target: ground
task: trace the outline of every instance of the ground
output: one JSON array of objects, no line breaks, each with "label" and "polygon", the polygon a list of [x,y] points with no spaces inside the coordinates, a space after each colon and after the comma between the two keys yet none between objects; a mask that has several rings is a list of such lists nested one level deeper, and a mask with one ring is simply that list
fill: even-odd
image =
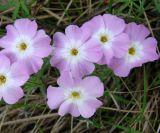
[{"label": "ground", "polygon": [[[1,101],[0,104],[0,132],[5,133],[9,132],[16,133],[67,133],[71,132],[80,133],[88,133],[92,132],[97,133],[154,133],[158,132],[158,128],[160,121],[160,73],[159,69],[160,65],[159,61],[145,64],[141,67],[133,69],[127,78],[116,77],[111,70],[104,66],[96,66],[96,71],[92,74],[99,76],[105,85],[105,92],[104,96],[100,98],[104,104],[96,113],[91,119],[83,119],[82,117],[74,118],[73,119],[69,114],[64,117],[57,116],[57,110],[51,111],[46,104],[46,89],[48,85],[57,86],[56,81],[59,75],[58,70],[50,66],[49,57],[45,59],[45,62],[42,69],[36,74],[31,76],[28,82],[24,85],[25,95],[17,104],[12,105],[8,105]],[[36,0],[0,0],[0,36],[5,35],[5,25],[12,23],[19,18],[26,18],[35,19],[39,26],[39,28],[45,29],[48,35],[52,36],[57,31],[64,31],[65,27],[70,24],[82,25],[82,23],[99,14],[108,13],[114,14],[125,19],[126,23],[131,22],[141,23],[145,25],[150,29],[151,35],[155,37],[160,42],[160,4],[159,0]]]}]

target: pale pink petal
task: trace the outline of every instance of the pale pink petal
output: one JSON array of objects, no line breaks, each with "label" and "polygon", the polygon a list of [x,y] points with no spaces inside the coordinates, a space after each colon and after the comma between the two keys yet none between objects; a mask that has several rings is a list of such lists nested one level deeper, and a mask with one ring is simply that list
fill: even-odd
[{"label": "pale pink petal", "polygon": [[98,108],[101,106],[102,106],[103,103],[99,100],[95,98],[90,98],[85,101],[85,102],[89,104],[87,105],[91,105],[90,106],[97,109]]},{"label": "pale pink petal", "polygon": [[61,103],[65,100],[65,95],[64,97],[63,89],[59,87],[55,87],[49,86],[47,90],[47,99],[48,99],[47,103],[50,109],[55,109],[59,107]]},{"label": "pale pink petal", "polygon": [[80,27],[81,33],[84,33],[80,35],[79,35],[81,42],[85,43],[91,36],[92,32],[90,28],[91,27],[87,27],[89,26],[84,24]]},{"label": "pale pink petal", "polygon": [[45,34],[44,30],[41,30],[37,31],[37,32],[34,38],[33,37],[33,42],[34,46],[33,44],[34,49],[35,49],[33,54],[36,56],[43,58],[46,57],[51,54],[52,50],[52,48],[50,44],[51,40],[49,36]]},{"label": "pale pink petal", "polygon": [[66,35],[69,40],[80,41],[82,43],[84,43],[89,37],[90,33],[88,33],[88,29],[89,30],[86,26],[82,26],[80,29],[78,26],[74,25],[68,25],[70,26],[66,27],[65,32]]},{"label": "pale pink petal", "polygon": [[43,60],[41,58],[34,56],[32,57],[31,57],[21,61],[22,63],[26,65],[27,70],[28,74],[30,74],[37,73],[41,68],[43,64]]},{"label": "pale pink petal", "polygon": [[3,54],[9,58],[11,63],[11,64],[17,60],[17,59],[16,55],[12,52],[10,48],[6,48],[6,49],[1,50],[1,54]]},{"label": "pale pink petal", "polygon": [[120,58],[124,57],[124,56],[127,52],[128,51],[129,43],[130,43],[128,35],[124,33],[123,33],[119,35],[115,37],[115,38],[112,43],[112,49],[114,53],[114,57]]},{"label": "pale pink petal", "polygon": [[19,33],[19,34],[30,37],[31,38],[32,38],[36,35],[37,29],[37,23],[34,21],[32,21],[26,18],[27,19],[22,18],[24,19],[19,19],[15,21],[14,25],[17,30]]},{"label": "pale pink petal", "polygon": [[44,39],[44,37],[38,40],[39,41],[34,42],[34,46],[32,47],[34,47],[34,51],[33,55],[43,58],[49,56],[51,54],[52,50],[52,48],[50,44],[51,40],[49,37],[45,37]]},{"label": "pale pink petal", "polygon": [[85,61],[82,61],[78,63],[72,67],[71,71],[73,75],[73,77],[83,77],[84,75],[88,75],[92,73],[94,71],[95,67],[93,63],[89,62],[84,60]]},{"label": "pale pink petal", "polygon": [[132,42],[133,41],[143,41],[150,33],[148,29],[143,25],[137,25],[137,24],[133,22],[128,24],[127,23],[125,31],[129,36]]},{"label": "pale pink petal", "polygon": [[84,88],[88,94],[95,97],[99,97],[103,96],[104,90],[104,85],[103,84],[98,77],[94,76],[90,76],[85,78],[81,81],[79,86],[82,86],[83,90]]},{"label": "pale pink petal", "polygon": [[2,100],[3,94],[2,89],[0,89],[0,100]]},{"label": "pale pink petal", "polygon": [[100,46],[98,41],[95,39],[90,39],[90,40],[86,42],[83,46],[84,46],[84,50],[86,51],[86,55],[85,59],[91,62],[95,62],[99,61],[102,57],[102,51],[101,46]]},{"label": "pale pink petal", "polygon": [[56,47],[62,47],[60,48],[64,47],[66,42],[68,42],[68,38],[62,33],[60,32],[56,32],[53,37],[53,45]]},{"label": "pale pink petal", "polygon": [[50,59],[50,64],[55,67],[61,71],[64,71],[69,70],[69,66],[68,62],[64,59],[58,56],[52,56],[51,61]]},{"label": "pale pink petal", "polygon": [[16,62],[12,64],[10,71],[11,77],[14,81],[16,84],[14,85],[19,86],[25,85],[23,84],[26,83],[26,82],[29,78],[29,76],[26,70],[26,67],[24,66],[25,65],[20,62]]},{"label": "pale pink petal", "polygon": [[130,64],[124,62],[126,61],[123,59],[118,59],[114,58],[112,61],[112,64],[111,62],[110,67],[113,71],[116,76],[123,77],[127,77],[129,74],[131,69]]},{"label": "pale pink petal", "polygon": [[58,112],[59,115],[63,116],[68,113],[70,113],[73,117],[77,117],[80,116],[80,113],[76,104],[73,103],[69,100],[67,100],[61,104]]},{"label": "pale pink petal", "polygon": [[102,16],[100,15],[93,17],[91,20],[84,24],[87,25],[88,25],[88,26],[92,31],[94,33],[101,29],[104,29],[105,27],[104,21]]},{"label": "pale pink petal", "polygon": [[97,64],[104,65],[105,64],[109,65],[114,55],[112,48],[103,48],[102,50],[103,54],[101,59],[97,62]]},{"label": "pale pink petal", "polygon": [[60,106],[59,111],[58,109],[58,114],[61,116],[63,116],[68,113],[69,113],[73,105],[72,104],[70,100],[67,100],[63,102]]},{"label": "pale pink petal", "polygon": [[[39,30],[35,33],[37,34],[33,37],[35,38],[32,38],[33,42],[36,42],[44,38],[49,37],[45,32],[44,30]],[[35,43],[35,45],[36,45],[36,44]]]},{"label": "pale pink petal", "polygon": [[73,77],[71,72],[66,71],[62,71],[64,72],[61,72],[61,74],[57,81],[58,85],[65,88],[68,87],[69,88],[74,86],[75,85]]},{"label": "pale pink petal", "polygon": [[79,117],[80,115],[80,111],[79,113],[78,106],[75,104],[73,102],[69,112],[73,117]]},{"label": "pale pink petal", "polygon": [[3,92],[3,98],[6,103],[10,104],[14,104],[20,100],[24,95],[24,93],[22,89],[23,88],[17,87],[15,88],[6,88]]},{"label": "pale pink petal", "polygon": [[82,116],[82,117],[87,118],[91,118],[89,117],[93,116],[96,111],[96,108],[95,108],[90,105],[91,104],[85,101],[82,103],[78,104],[78,108],[80,113]]},{"label": "pale pink petal", "polygon": [[156,50],[157,46],[157,42],[155,38],[151,37],[150,37],[146,39],[142,42],[143,48],[144,53],[145,51],[144,56],[144,60],[143,58],[142,62],[146,63],[145,62],[157,60],[160,56],[157,54]]},{"label": "pale pink petal", "polygon": [[110,31],[111,31],[113,35],[117,35],[123,32],[125,28],[125,24],[124,20],[120,18],[110,14],[105,14],[104,13],[103,18],[105,24],[105,28]]},{"label": "pale pink petal", "polygon": [[4,55],[0,54],[0,72],[8,72],[10,68],[11,63],[10,62],[9,58]]},{"label": "pale pink petal", "polygon": [[19,37],[19,35],[17,31],[14,26],[10,25],[7,25],[6,28],[7,32],[5,36],[0,39],[0,46],[3,48],[10,48],[12,44],[17,37]]}]

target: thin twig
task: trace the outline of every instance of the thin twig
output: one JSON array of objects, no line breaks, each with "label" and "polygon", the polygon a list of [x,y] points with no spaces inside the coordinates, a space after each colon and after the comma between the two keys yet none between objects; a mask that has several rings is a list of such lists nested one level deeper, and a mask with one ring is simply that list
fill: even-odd
[{"label": "thin twig", "polygon": [[[124,110],[120,109],[120,110],[115,108],[107,107],[103,107],[99,108],[102,109],[114,111],[128,113],[128,112],[131,113],[140,113],[142,111],[140,110],[141,111],[135,110],[137,111],[128,110]],[[147,111],[144,113],[149,112],[156,112],[154,111]]]},{"label": "thin twig", "polygon": [[71,133],[73,133],[73,116],[71,116]]},{"label": "thin twig", "polygon": [[54,116],[58,116],[58,114],[56,113],[51,113],[53,114],[49,114],[38,116],[27,118],[15,120],[6,122],[1,125],[3,126],[10,125],[19,124],[25,122],[34,121],[39,119],[43,119],[52,118]]}]

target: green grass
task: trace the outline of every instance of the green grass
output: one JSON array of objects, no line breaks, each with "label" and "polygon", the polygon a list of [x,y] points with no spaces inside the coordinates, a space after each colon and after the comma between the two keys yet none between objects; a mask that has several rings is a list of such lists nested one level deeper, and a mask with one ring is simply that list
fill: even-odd
[{"label": "green grass", "polygon": [[[105,66],[96,65],[96,69],[92,75],[99,76],[105,86],[105,91],[104,95],[101,99],[104,104],[102,108],[97,110],[96,114],[91,119],[75,118],[73,119],[73,123],[72,131],[79,133],[87,132],[110,133],[156,133],[160,120],[159,108],[160,102],[158,99],[159,95],[160,81],[160,74],[159,70],[160,66],[159,60],[155,62],[146,64],[142,67],[133,69],[127,78],[122,78],[116,77],[110,69]],[[50,37],[57,31],[64,31],[65,27],[70,24],[75,24],[79,25],[96,15],[106,13],[111,13],[124,18],[126,22],[132,22],[132,21],[145,24],[148,28],[151,24],[150,28],[157,40],[160,40],[160,21],[159,23],[160,16],[160,2],[157,0],[109,0],[105,4],[104,0],[73,0],[72,2],[69,0],[40,0],[29,0],[26,4],[26,0],[9,0],[3,5],[0,0],[0,13],[1,19],[0,36],[5,35],[5,25],[12,23],[19,18],[26,18],[36,19],[40,28],[45,30]],[[21,101],[14,105],[6,105],[2,100],[0,103],[0,111],[7,115],[0,115],[2,126],[0,129],[0,133],[5,133],[10,131],[14,131],[17,133],[25,132],[40,133],[53,132],[67,133],[71,131],[71,116],[69,115],[59,119],[58,116],[40,119],[40,116],[45,116],[51,113],[55,113],[58,111],[50,111],[48,107],[46,107],[46,89],[48,85],[57,86],[56,81],[59,75],[59,73],[57,69],[50,67],[49,58],[46,58],[42,69],[36,74],[31,76],[29,80],[24,86],[25,96]],[[27,121],[20,124],[11,124],[5,126],[5,122],[15,121],[21,119],[25,119],[28,118]],[[36,119],[31,119],[35,116],[39,117]],[[67,5],[71,2],[71,3],[67,10]],[[147,18],[143,15],[146,13]],[[9,109],[5,112],[7,107]]]}]

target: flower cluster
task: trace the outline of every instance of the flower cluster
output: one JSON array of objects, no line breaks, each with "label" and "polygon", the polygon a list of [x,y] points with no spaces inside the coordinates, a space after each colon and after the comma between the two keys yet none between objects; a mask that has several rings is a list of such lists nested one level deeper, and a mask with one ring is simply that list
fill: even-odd
[{"label": "flower cluster", "polygon": [[24,85],[24,84],[28,79],[30,75],[35,73],[39,70],[41,69],[43,62],[42,58],[46,57],[51,54],[52,50],[52,46],[51,48],[50,43],[51,40],[49,36],[45,34],[44,30],[37,30],[37,23],[28,19],[19,19],[15,21],[13,25],[8,25],[6,28],[7,32],[5,36],[3,36],[0,40],[0,46],[2,49],[0,53],[0,63],[1,61],[0,70],[0,99],[2,99],[3,98],[5,102],[9,104],[13,104],[17,102],[24,94],[23,91],[20,86]]},{"label": "flower cluster", "polygon": [[106,65],[113,70],[116,76],[125,77],[129,75],[131,69],[140,66],[144,63],[156,60],[160,57],[156,52],[157,43],[156,39],[152,37],[148,37],[150,33],[148,29],[144,25],[133,23],[126,24],[124,20],[116,16],[109,14],[105,14],[103,15],[96,16],[87,22],[86,22],[80,27],[74,25],[70,25],[65,29],[65,33],[56,32],[53,37],[54,47],[52,56],[51,61],[51,65],[59,69],[61,74],[61,76],[58,80],[59,87],[49,87],[47,92],[48,104],[51,109],[59,108],[58,114],[62,116],[69,112],[72,116],[77,117],[81,115],[85,118],[91,117],[94,113],[102,104],[97,98],[103,95],[104,86],[103,86],[98,77],[92,76],[87,77],[83,78],[93,72],[95,68],[94,63],[101,65]]},{"label": "flower cluster", "polygon": [[128,76],[132,68],[141,66],[144,63],[156,60],[160,57],[159,56],[156,51],[157,43],[156,39],[152,37],[148,37],[150,33],[148,29],[144,25],[133,23],[126,24],[124,20],[116,16],[109,14],[94,16],[93,18],[79,27],[75,25],[70,25],[65,29],[65,33],[56,32],[53,37],[54,47],[52,48],[50,44],[51,40],[49,36],[42,30],[37,30],[37,23],[28,19],[19,19],[15,21],[13,25],[6,26],[7,34],[0,39],[0,46],[2,49],[0,53],[0,60],[1,64],[0,71],[0,99],[2,99],[9,104],[14,104],[24,95],[22,87],[25,83],[31,74],[37,73],[41,69],[43,62],[43,58],[52,54],[50,64],[60,70],[60,76],[57,81],[58,87],[49,86],[47,90],[47,103],[50,109],[55,109],[59,108],[58,114],[62,116],[68,113],[75,117],[81,116],[85,118],[90,118],[103,103],[97,98],[103,96],[104,90],[103,84],[97,76],[88,76],[95,70],[95,63],[101,65],[107,65],[117,76],[124,77]]},{"label": "flower cluster", "polygon": [[59,32],[55,33],[53,38],[54,44],[54,50],[53,55],[51,61],[52,66],[57,67],[61,73],[64,71],[70,71],[74,77],[80,76],[81,77],[90,74],[94,71],[94,63],[102,65],[106,65],[113,70],[116,76],[124,77],[128,76],[132,68],[140,66],[144,63],[156,60],[160,57],[156,52],[157,43],[156,39],[152,37],[148,37],[150,33],[148,29],[144,25],[133,23],[126,24],[123,19],[110,14],[105,14],[102,16],[96,16],[89,21],[85,23],[80,27],[73,25],[68,26],[65,30],[65,34]]}]

